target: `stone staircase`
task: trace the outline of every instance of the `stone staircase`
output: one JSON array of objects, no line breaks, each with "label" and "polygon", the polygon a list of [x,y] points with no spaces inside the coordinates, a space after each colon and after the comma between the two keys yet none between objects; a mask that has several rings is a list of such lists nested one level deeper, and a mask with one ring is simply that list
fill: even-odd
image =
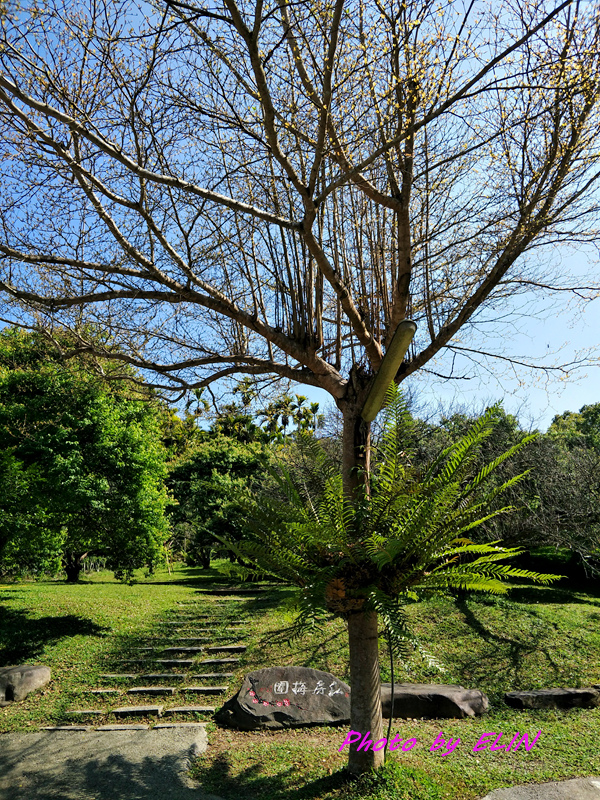
[{"label": "stone staircase", "polygon": [[[200,598],[179,604],[168,619],[161,620],[146,638],[145,643],[132,649],[133,658],[125,657],[119,660],[118,665],[126,668],[122,671],[108,672],[100,676],[103,685],[85,691],[93,700],[106,702],[103,708],[81,706],[66,711],[75,724],[50,726],[44,730],[130,730],[197,725],[203,725],[216,709],[210,702],[230,691],[229,680],[235,676],[232,670],[242,666],[242,657],[246,650],[242,634],[248,621],[239,618],[239,608],[235,598],[221,597],[214,604]],[[207,606],[214,606],[214,613],[206,613]]]}]

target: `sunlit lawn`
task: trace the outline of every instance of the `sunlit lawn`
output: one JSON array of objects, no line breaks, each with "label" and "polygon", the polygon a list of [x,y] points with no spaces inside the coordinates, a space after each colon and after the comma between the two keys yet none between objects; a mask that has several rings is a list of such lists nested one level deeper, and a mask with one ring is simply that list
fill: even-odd
[{"label": "sunlit lawn", "polygon": [[[493,706],[489,714],[476,720],[396,720],[392,729],[403,738],[417,738],[417,746],[408,753],[392,753],[385,776],[349,783],[343,771],[346,755],[338,752],[348,728],[319,728],[256,734],[223,730],[209,723],[210,748],[193,769],[204,789],[224,798],[274,800],[289,798],[379,798],[389,800],[476,799],[496,787],[600,773],[600,710],[517,712],[502,703],[503,692],[514,689],[600,684],[600,596],[566,589],[516,587],[509,598],[433,600],[409,608],[415,632],[444,672],[432,668],[427,656],[415,654],[407,665],[395,664],[397,681],[460,683],[487,691]],[[221,606],[223,598],[195,594],[198,589],[221,577],[214,572],[178,568],[170,575],[164,571],[146,579],[141,572],[132,586],[115,582],[107,571],[87,577],[75,587],[59,581],[28,582],[0,585],[0,664],[43,663],[52,668],[53,680],[44,692],[32,694],[25,702],[0,710],[0,732],[35,729],[67,720],[65,710],[84,701],[91,708],[85,689],[98,685],[98,676],[144,638],[164,615],[182,600],[198,600],[209,609]],[[347,680],[347,648],[343,622],[336,621],[293,645],[278,642],[275,631],[291,622],[290,589],[238,600],[234,607],[249,620],[245,631],[249,649],[232,685],[237,687],[245,671],[275,664],[296,664],[325,669]],[[537,733],[542,733],[532,751],[472,753],[473,746],[484,732]],[[439,731],[461,742],[446,758],[429,749]],[[386,651],[382,644],[382,676],[389,677]]]}]

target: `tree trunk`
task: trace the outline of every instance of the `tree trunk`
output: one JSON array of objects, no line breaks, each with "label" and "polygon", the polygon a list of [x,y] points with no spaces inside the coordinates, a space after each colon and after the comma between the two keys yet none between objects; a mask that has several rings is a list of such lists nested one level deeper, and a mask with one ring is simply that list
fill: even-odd
[{"label": "tree trunk", "polygon": [[74,583],[78,582],[81,570],[82,570],[82,560],[85,556],[80,556],[70,553],[66,553],[64,557],[63,564],[66,575],[66,579],[68,583]]},{"label": "tree trunk", "polygon": [[[350,746],[348,768],[350,772],[357,774],[381,767],[385,761],[383,748],[375,752],[372,747],[383,738],[383,732],[378,644],[378,624],[376,611],[352,613],[348,619],[350,662],[351,708],[350,729],[362,733],[361,740]],[[362,490],[369,487],[370,449],[370,424],[362,420],[361,413],[366,395],[367,381],[359,387],[359,376],[355,374],[351,377],[352,395],[339,404],[344,414],[342,471],[345,494],[352,503]],[[373,744],[366,747],[366,743],[372,740]],[[358,750],[363,740],[365,744]]]},{"label": "tree trunk", "polygon": [[[372,749],[383,737],[380,673],[378,651],[378,631],[377,614],[373,612],[362,612],[350,615],[348,621],[350,659],[351,710],[350,729],[362,734],[361,740],[350,745],[348,768],[351,773],[357,774],[384,766],[384,752],[382,744],[377,752]],[[358,749],[364,741],[362,748]]]}]

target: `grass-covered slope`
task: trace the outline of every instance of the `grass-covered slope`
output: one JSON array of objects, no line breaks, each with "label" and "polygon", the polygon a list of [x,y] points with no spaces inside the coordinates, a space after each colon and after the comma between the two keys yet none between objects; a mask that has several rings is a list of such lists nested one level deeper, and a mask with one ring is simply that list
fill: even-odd
[{"label": "grass-covered slope", "polygon": [[[563,712],[517,712],[502,703],[502,693],[511,689],[600,684],[600,593],[554,588],[516,587],[508,598],[467,598],[459,601],[435,599],[409,608],[416,635],[444,672],[432,667],[430,660],[417,652],[407,665],[396,664],[396,680],[457,683],[486,690],[493,704],[490,713],[478,719],[440,721],[396,720],[392,730],[403,738],[417,738],[417,746],[408,753],[393,753],[384,778],[363,779],[359,784],[347,784],[341,772],[347,756],[339,751],[346,729],[312,729],[269,734],[246,734],[209,727],[210,748],[194,770],[206,789],[224,798],[274,800],[293,798],[379,798],[389,800],[475,799],[500,786],[595,774],[600,776],[600,709]],[[0,710],[0,732],[36,729],[43,725],[66,722],[66,709],[97,702],[84,691],[100,684],[98,676],[135,648],[179,601],[201,598],[208,612],[223,602],[217,595],[200,597],[195,590],[209,585],[215,574],[180,569],[170,576],[164,572],[129,587],[116,582],[104,572],[75,587],[57,581],[0,585],[0,666],[18,663],[44,663],[52,668],[53,680],[44,692],[32,694],[26,701]],[[335,622],[290,646],[277,640],[275,631],[292,621],[291,611],[285,609],[292,592],[284,589],[237,602],[240,614],[248,619],[245,634],[249,647],[236,678],[255,668],[282,663],[299,664],[324,669],[347,679],[347,648],[343,623]],[[472,748],[483,733],[534,733],[543,733],[531,751],[472,753]],[[445,757],[429,749],[441,729],[445,736],[462,740],[453,753]],[[386,648],[382,645],[382,677],[389,680]]]}]

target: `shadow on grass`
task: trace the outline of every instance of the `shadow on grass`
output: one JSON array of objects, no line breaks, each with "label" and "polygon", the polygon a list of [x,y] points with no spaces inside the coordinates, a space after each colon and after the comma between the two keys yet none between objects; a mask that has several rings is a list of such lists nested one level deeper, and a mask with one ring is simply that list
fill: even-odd
[{"label": "shadow on grass", "polygon": [[473,609],[465,599],[456,601],[456,606],[462,614],[466,623],[488,646],[487,651],[464,657],[459,667],[461,672],[473,678],[494,686],[494,690],[498,693],[511,689],[531,688],[526,682],[525,674],[528,659],[535,654],[542,654],[552,674],[546,680],[560,682],[563,677],[563,669],[556,662],[551,651],[554,631],[551,623],[543,623],[533,611],[524,611],[522,617],[530,617],[531,625],[526,627],[521,621],[522,629],[517,636],[496,632],[490,629],[476,614],[477,606]]},{"label": "shadow on grass", "polygon": [[26,611],[14,610],[0,605],[0,666],[22,663],[38,659],[47,645],[55,643],[64,638],[81,635],[102,637],[109,633],[110,629],[99,625],[88,619],[80,616],[70,615],[35,618],[30,618]]},{"label": "shadow on grass", "polygon": [[[273,609],[280,609],[286,604],[296,591],[295,587],[291,587],[286,585],[271,587],[266,591],[255,595],[249,595],[239,602],[243,602],[243,612],[251,616],[261,615],[266,612]],[[247,585],[252,588],[252,583]]]},{"label": "shadow on grass", "polygon": [[[234,774],[231,768],[231,763],[227,754],[221,754],[208,765],[201,765],[193,771],[194,778],[200,781],[203,791],[217,794],[225,800],[237,800],[242,797],[246,800],[302,800],[316,800],[330,793],[352,785],[354,781],[344,769],[329,775],[306,781],[300,770],[293,766],[274,774],[264,774],[263,765],[260,761]],[[304,784],[298,786],[299,776]]]},{"label": "shadow on grass", "polygon": [[523,586],[514,587],[509,590],[509,597],[511,601],[526,604],[540,603],[545,604],[600,604],[600,590],[593,590],[589,583],[582,586],[565,586],[557,587]]}]

